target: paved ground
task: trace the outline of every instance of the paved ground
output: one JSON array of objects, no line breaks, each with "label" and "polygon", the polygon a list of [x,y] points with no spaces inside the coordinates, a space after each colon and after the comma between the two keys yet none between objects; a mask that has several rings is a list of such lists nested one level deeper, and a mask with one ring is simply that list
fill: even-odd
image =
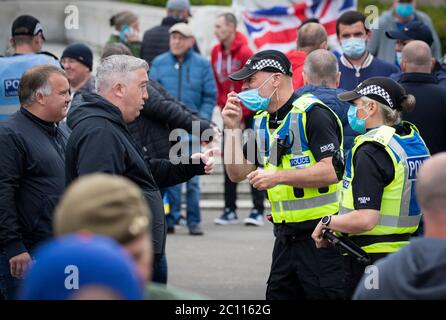
[{"label": "paved ground", "polygon": [[[213,224],[213,220],[217,214],[215,211],[206,211],[202,213],[205,236],[189,236],[187,228],[177,228],[175,234],[169,234],[167,242],[167,254],[169,266],[169,283],[174,286],[194,291],[215,299],[229,299],[233,300],[250,299],[265,299],[266,282],[271,262],[271,255],[274,238],[272,232],[272,225],[268,222],[262,227],[247,227],[242,224],[227,226],[217,226]],[[248,215],[241,213],[238,218],[244,218]]]}]

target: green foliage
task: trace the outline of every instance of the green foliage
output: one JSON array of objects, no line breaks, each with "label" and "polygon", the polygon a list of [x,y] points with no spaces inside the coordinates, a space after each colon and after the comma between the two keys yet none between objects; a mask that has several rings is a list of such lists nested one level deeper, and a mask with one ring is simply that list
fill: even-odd
[{"label": "green foliage", "polygon": [[[443,53],[446,52],[446,4],[439,7],[425,6],[419,5],[421,6],[417,6],[417,9],[429,15],[433,22],[435,28],[437,32],[440,39],[441,44]],[[380,13],[387,10],[391,7],[391,3],[386,3],[382,1],[376,0],[358,0],[358,10],[364,13],[364,9],[369,5],[374,5],[378,7]]]},{"label": "green foliage", "polygon": [[[191,0],[191,5],[228,5],[228,6],[232,4],[232,0]],[[126,2],[138,3],[143,4],[162,7],[165,7],[167,0],[123,0]]]}]

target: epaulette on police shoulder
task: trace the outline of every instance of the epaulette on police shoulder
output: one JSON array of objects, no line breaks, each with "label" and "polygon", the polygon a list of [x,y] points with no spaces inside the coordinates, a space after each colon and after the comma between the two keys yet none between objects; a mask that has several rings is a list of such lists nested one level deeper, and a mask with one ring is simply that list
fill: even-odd
[{"label": "epaulette on police shoulder", "polygon": [[392,138],[394,133],[395,133],[395,128],[389,126],[383,125],[376,129],[369,132],[362,136],[361,137],[370,141],[372,141],[376,143],[385,147],[387,146],[389,142]]},{"label": "epaulette on police shoulder", "polygon": [[54,58],[55,60],[59,61],[58,57],[55,55],[47,51],[42,51],[37,54],[42,54],[47,55]]}]

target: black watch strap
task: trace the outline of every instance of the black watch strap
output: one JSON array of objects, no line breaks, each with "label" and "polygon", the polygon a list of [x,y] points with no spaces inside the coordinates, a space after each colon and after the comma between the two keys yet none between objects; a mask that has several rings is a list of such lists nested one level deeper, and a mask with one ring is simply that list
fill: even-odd
[{"label": "black watch strap", "polygon": [[326,215],[328,216],[324,216],[321,220],[321,223],[326,227],[328,227],[329,223],[330,225],[331,219],[331,215]]}]

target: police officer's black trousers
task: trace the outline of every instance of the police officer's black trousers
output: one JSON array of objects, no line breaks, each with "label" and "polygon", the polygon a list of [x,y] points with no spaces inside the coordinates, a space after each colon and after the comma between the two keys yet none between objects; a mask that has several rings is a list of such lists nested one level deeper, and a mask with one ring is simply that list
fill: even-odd
[{"label": "police officer's black trousers", "polygon": [[[364,274],[366,267],[365,265],[359,263],[356,259],[352,257],[347,255],[348,256],[344,256],[344,266],[346,278],[346,289],[347,299],[351,299],[354,293],[357,286]],[[371,264],[374,264],[378,260],[386,256],[388,253],[377,253],[373,254],[368,254],[371,260]]]},{"label": "police officer's black trousers", "polygon": [[306,299],[312,300],[317,299],[345,299],[345,287],[344,282],[345,276],[343,265],[342,256],[332,247],[317,249],[313,240],[311,238],[309,233],[304,236],[298,237],[289,236],[276,238],[273,251],[271,269],[266,294],[266,300],[273,300]]}]

